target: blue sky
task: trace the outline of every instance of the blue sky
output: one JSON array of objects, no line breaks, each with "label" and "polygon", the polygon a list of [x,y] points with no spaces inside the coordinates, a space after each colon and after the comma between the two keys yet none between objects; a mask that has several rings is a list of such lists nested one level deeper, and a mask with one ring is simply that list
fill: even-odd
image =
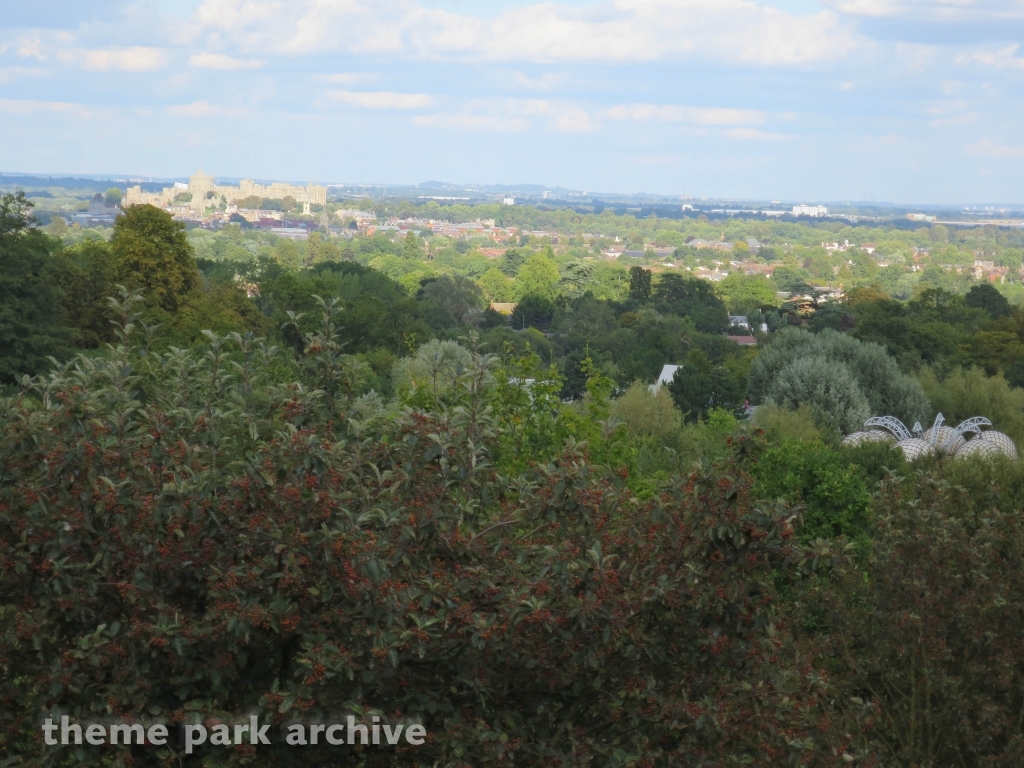
[{"label": "blue sky", "polygon": [[470,183],[534,183],[590,190],[790,200],[867,200],[930,203],[1024,203],[1024,0],[559,0],[534,4],[504,0],[90,0],[0,0],[0,171],[183,176],[201,167],[210,175],[366,183],[414,183],[430,179]]}]

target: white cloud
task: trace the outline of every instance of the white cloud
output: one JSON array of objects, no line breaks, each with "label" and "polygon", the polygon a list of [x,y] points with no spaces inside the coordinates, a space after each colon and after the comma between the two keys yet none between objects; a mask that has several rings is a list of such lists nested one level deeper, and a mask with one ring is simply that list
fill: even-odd
[{"label": "white cloud", "polygon": [[780,141],[792,138],[785,134],[763,131],[752,128],[733,128],[725,131],[725,135],[730,138],[747,140],[768,141]]},{"label": "white cloud", "polygon": [[147,72],[161,69],[168,65],[168,57],[165,51],[157,48],[137,46],[125,48],[95,49],[69,49],[58,51],[57,58],[61,63],[79,66],[86,70],[103,72],[112,71]]},{"label": "white cloud", "polygon": [[401,93],[389,91],[369,92],[363,92],[343,90],[332,90],[327,93],[334,99],[353,106],[369,109],[396,110],[422,109],[432,107],[435,102],[434,98],[428,94],[416,93]]},{"label": "white cloud", "polygon": [[326,75],[317,75],[318,79],[326,82],[338,84],[352,84],[372,79],[375,76],[367,73],[338,73]]},{"label": "white cloud", "polygon": [[647,121],[651,120],[709,126],[726,126],[759,125],[764,124],[766,117],[765,113],[757,110],[671,105],[661,105],[646,103],[615,105],[603,112],[602,117],[615,120]]},{"label": "white cloud", "polygon": [[547,130],[566,133],[578,133],[598,130],[600,126],[588,111],[574,104],[556,100],[536,99],[479,99],[467,102],[460,111],[419,116],[412,121],[415,126],[424,127],[497,132],[524,131],[533,128],[538,124]]},{"label": "white cloud", "polygon": [[0,99],[0,111],[10,114],[58,113],[71,113],[81,110],[82,106],[67,102],[28,100]]},{"label": "white cloud", "polygon": [[638,62],[698,56],[764,66],[806,65],[840,60],[865,43],[854,28],[830,10],[799,16],[750,0],[617,0],[583,8],[548,1],[510,9],[488,20],[435,8],[423,8],[411,0],[306,0],[257,2],[253,0],[204,0],[193,19],[206,32],[250,52],[296,55],[328,51],[434,59],[549,62],[566,61]]},{"label": "white cloud", "polygon": [[1005,145],[991,142],[987,140],[981,140],[967,147],[968,154],[978,156],[999,159],[1024,160],[1024,146],[1019,146]]},{"label": "white cloud", "polygon": [[564,78],[562,75],[554,73],[546,73],[536,78],[532,78],[521,72],[514,72],[513,75],[515,84],[522,88],[532,90],[547,91],[552,89],[562,82]]},{"label": "white cloud", "polygon": [[195,68],[218,70],[248,70],[261,68],[266,63],[259,59],[245,59],[235,58],[224,54],[203,52],[191,56],[188,61],[189,65]]},{"label": "white cloud", "polygon": [[[101,116],[113,117],[113,112],[108,108],[63,101],[56,101],[21,99],[0,99],[0,115],[52,115],[73,116],[79,119],[86,119]],[[43,120],[50,120],[50,117],[44,117]]]},{"label": "white cloud", "polygon": [[251,110],[241,107],[212,104],[206,101],[197,101],[187,104],[166,107],[168,113],[177,116],[207,118],[246,118],[251,116]]},{"label": "white cloud", "polygon": [[967,54],[960,54],[956,59],[957,64],[976,63],[1001,69],[1024,69],[1024,57],[1014,55],[1020,49],[1020,44],[1014,44],[996,51],[984,51]]},{"label": "white cloud", "polygon": [[23,39],[18,47],[17,55],[24,58],[32,57],[40,61],[44,61],[47,57],[42,51],[42,43],[39,38]]},{"label": "white cloud", "polygon": [[0,67],[0,83],[6,83],[18,79],[42,76],[48,73],[45,69],[37,67],[23,67],[16,66],[12,67]]},{"label": "white cloud", "polygon": [[1024,2],[1020,0],[824,0],[827,4],[843,14],[865,17],[883,18],[911,17],[917,20],[925,20],[937,22],[999,20],[1018,19],[1024,18]]},{"label": "white cloud", "polygon": [[450,130],[480,131],[489,132],[521,132],[527,130],[530,126],[529,120],[521,117],[502,117],[494,115],[478,114],[462,112],[458,113],[440,113],[418,116],[412,119],[412,123],[418,127],[435,128]]}]

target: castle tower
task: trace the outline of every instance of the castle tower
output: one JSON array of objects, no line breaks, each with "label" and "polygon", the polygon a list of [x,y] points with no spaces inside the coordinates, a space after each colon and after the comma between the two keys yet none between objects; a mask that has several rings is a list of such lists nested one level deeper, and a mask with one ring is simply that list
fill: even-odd
[{"label": "castle tower", "polygon": [[196,174],[190,177],[189,184],[189,191],[192,195],[192,207],[201,211],[205,208],[205,202],[207,193],[214,190],[215,182],[214,178],[206,175],[199,169]]}]

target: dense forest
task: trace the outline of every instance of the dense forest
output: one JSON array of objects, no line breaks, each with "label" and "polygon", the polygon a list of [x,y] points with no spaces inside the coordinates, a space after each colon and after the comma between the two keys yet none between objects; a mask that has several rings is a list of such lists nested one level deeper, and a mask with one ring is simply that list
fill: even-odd
[{"label": "dense forest", "polygon": [[[985,416],[1020,445],[1024,435],[1024,313],[1013,303],[1021,246],[1005,231],[873,232],[874,244],[905,243],[898,281],[868,253],[816,251],[811,227],[774,222],[594,220],[522,208],[495,212],[534,229],[559,227],[569,242],[523,234],[490,258],[480,242],[377,234],[290,241],[237,226],[216,233],[190,230],[149,205],[127,208],[106,234],[33,226],[30,201],[11,193],[0,200],[0,751],[19,765],[359,765],[688,766],[785,765],[1016,766],[1024,737],[1024,650],[1020,649],[1024,470],[1010,458],[929,456],[910,462],[890,443],[840,444],[871,415],[894,415],[908,423]],[[44,746],[38,735],[42,717],[127,718],[143,722],[236,722],[252,713],[280,724],[354,716],[425,725],[424,747],[203,747],[187,757],[176,746],[75,749]],[[685,242],[705,230],[716,242],[764,243],[743,258],[778,265],[771,276],[737,272],[715,283],[692,275],[713,257]],[[624,266],[592,257],[638,232],[639,245],[671,246],[683,268],[660,268],[657,253]],[[785,298],[823,282],[844,284],[842,300],[799,303]],[[999,287],[956,268],[979,260],[1010,267]],[[730,341],[729,314],[746,314],[756,346]],[[650,386],[667,362],[680,367],[668,385]],[[516,303],[508,317],[490,308],[500,299]]]}]

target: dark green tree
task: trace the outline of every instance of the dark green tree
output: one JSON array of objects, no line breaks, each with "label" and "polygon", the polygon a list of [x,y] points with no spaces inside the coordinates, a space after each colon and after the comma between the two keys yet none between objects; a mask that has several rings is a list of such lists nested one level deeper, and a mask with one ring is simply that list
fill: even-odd
[{"label": "dark green tree", "polygon": [[521,249],[511,248],[506,251],[499,264],[499,269],[511,278],[515,278],[525,262],[527,257]]},{"label": "dark green tree", "polygon": [[687,421],[692,422],[707,416],[708,411],[714,408],[722,408],[732,411],[738,410],[743,404],[743,388],[740,383],[724,366],[713,364],[702,349],[694,349],[689,352],[685,361],[676,371],[673,380],[668,386],[675,403],[684,414]]},{"label": "dark green tree", "polygon": [[21,375],[38,373],[47,367],[47,356],[58,356],[64,350],[67,336],[63,323],[63,296],[53,255],[59,244],[31,225],[30,213],[32,205],[20,191],[0,195],[0,384],[11,384]]},{"label": "dark green tree", "polygon": [[191,246],[186,238],[184,225],[176,221],[166,212],[149,205],[130,206],[115,222],[111,244],[117,263],[119,283],[141,291],[150,305],[172,312],[178,308],[187,294],[199,285],[200,277]]},{"label": "dark green tree", "polygon": [[968,307],[985,310],[993,320],[1000,317],[1009,316],[1012,311],[1010,304],[1006,297],[990,283],[986,282],[972,287],[966,294],[965,300]]},{"label": "dark green tree", "polygon": [[105,342],[114,341],[113,330],[110,321],[115,317],[111,312],[108,299],[117,294],[116,286],[120,278],[117,260],[107,241],[86,240],[55,255],[59,263],[59,282],[63,290],[67,322],[71,333],[72,343],[78,348],[94,348]]},{"label": "dark green tree", "polygon": [[555,304],[546,297],[533,294],[527,294],[518,303],[511,316],[511,324],[512,328],[519,330],[531,327],[544,331],[549,328],[555,312]]},{"label": "dark green tree", "polygon": [[629,289],[629,294],[630,298],[640,301],[647,301],[651,298],[652,283],[651,271],[638,266],[632,266],[629,271],[630,280]]},{"label": "dark green tree", "polygon": [[722,333],[728,328],[728,313],[725,305],[710,282],[698,278],[669,273],[662,275],[653,289],[653,295],[661,310],[692,319],[698,330],[707,333]]}]

